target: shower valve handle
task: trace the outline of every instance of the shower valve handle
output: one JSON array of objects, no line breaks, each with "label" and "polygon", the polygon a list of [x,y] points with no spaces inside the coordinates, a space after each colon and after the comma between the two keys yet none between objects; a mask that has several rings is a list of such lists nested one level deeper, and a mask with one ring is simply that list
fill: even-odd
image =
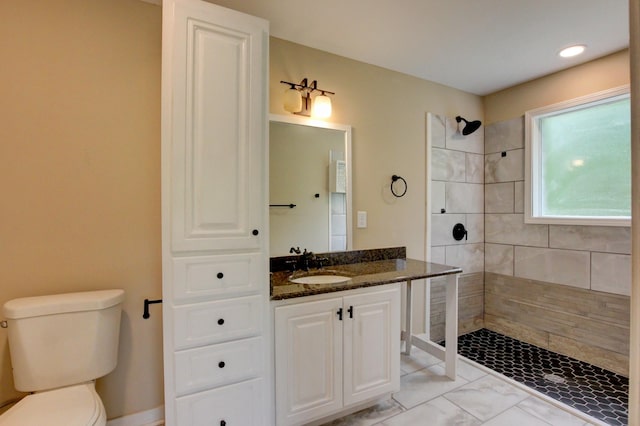
[{"label": "shower valve handle", "polygon": [[467,239],[468,233],[463,224],[461,223],[456,223],[458,224],[454,225],[452,233],[453,237],[456,241],[460,241],[464,237],[466,241]]}]

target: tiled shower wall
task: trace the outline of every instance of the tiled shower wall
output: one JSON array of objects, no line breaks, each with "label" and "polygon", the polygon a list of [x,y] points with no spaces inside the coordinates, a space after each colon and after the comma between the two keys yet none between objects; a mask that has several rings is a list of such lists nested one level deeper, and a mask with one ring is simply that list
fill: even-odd
[{"label": "tiled shower wall", "polygon": [[629,329],[629,298],[631,282],[630,250],[631,240],[629,227],[572,226],[524,224],[524,140],[523,117],[486,126],[485,132],[485,182],[484,195],[485,227],[484,231],[485,245],[485,327],[563,353],[623,374],[627,374]]},{"label": "tiled shower wall", "polygon": [[[430,114],[428,130],[432,141],[431,158],[431,262],[460,266],[464,271],[459,281],[459,329],[462,334],[482,327],[483,312],[484,272],[484,137],[482,128],[471,135],[463,136],[454,118]],[[436,340],[444,338],[444,285],[442,280],[433,279],[431,295],[431,339]],[[463,224],[468,231],[467,238],[456,242],[452,235],[453,226],[458,223]]]},{"label": "tiled shower wall", "polygon": [[[484,140],[482,128],[469,136],[462,136],[454,119],[433,115],[432,122],[431,176],[432,184],[431,211],[432,215],[431,258],[433,262],[461,266],[465,274],[484,272]],[[468,231],[467,238],[456,242],[452,235],[453,226],[458,223],[462,223]],[[436,132],[439,127],[445,131]]]}]

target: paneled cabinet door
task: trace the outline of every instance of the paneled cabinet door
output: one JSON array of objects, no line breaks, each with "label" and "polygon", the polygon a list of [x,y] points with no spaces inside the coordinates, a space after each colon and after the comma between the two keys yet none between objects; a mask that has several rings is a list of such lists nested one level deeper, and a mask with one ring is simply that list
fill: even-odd
[{"label": "paneled cabinet door", "polygon": [[336,313],[342,308],[342,298],[332,299],[278,307],[275,310],[275,324],[276,390],[276,425],[281,426],[302,424],[317,418],[339,411],[342,405],[342,322]]},{"label": "paneled cabinet door", "polygon": [[398,287],[393,289],[344,297],[343,306],[346,314],[344,324],[344,405],[346,406],[388,393],[399,390],[400,366],[400,296]]},{"label": "paneled cabinet door", "polygon": [[171,37],[172,51],[169,58],[163,57],[163,61],[170,62],[170,80],[171,88],[165,88],[170,94],[170,111],[163,111],[163,133],[170,136],[170,151],[169,167],[170,172],[171,250],[176,251],[259,248],[261,239],[265,236],[263,218],[267,203],[264,198],[266,129],[266,84],[268,25],[266,21],[200,1],[188,0],[175,0],[163,9],[165,23],[173,16]]}]

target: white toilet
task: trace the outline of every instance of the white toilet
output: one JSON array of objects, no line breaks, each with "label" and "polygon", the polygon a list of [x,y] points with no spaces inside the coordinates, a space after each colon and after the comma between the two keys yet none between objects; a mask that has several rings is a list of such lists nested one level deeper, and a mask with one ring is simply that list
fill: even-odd
[{"label": "white toilet", "polygon": [[105,409],[95,389],[94,380],[112,371],[117,363],[121,310],[124,290],[115,289],[13,299],[4,304],[4,313],[8,326],[8,338],[15,386],[18,391],[33,392],[0,416],[0,425],[41,426],[71,426],[106,425]]}]

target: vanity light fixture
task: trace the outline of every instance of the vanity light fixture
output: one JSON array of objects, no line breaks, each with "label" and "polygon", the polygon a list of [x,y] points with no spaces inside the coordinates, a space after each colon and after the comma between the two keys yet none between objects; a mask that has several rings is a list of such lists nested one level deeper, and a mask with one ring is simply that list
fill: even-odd
[{"label": "vanity light fixture", "polygon": [[587,46],[583,45],[574,45],[565,48],[561,50],[558,54],[560,56],[564,58],[567,58],[576,56],[584,52]]},{"label": "vanity light fixture", "polygon": [[[317,79],[308,84],[308,79],[304,78],[299,84],[283,81],[279,82],[291,86],[285,91],[284,102],[284,109],[295,114],[316,118],[327,118],[331,116],[332,109],[330,97],[326,94],[334,95],[336,93],[326,90],[318,89],[317,84]],[[311,94],[314,90],[321,92],[312,101]]]}]

